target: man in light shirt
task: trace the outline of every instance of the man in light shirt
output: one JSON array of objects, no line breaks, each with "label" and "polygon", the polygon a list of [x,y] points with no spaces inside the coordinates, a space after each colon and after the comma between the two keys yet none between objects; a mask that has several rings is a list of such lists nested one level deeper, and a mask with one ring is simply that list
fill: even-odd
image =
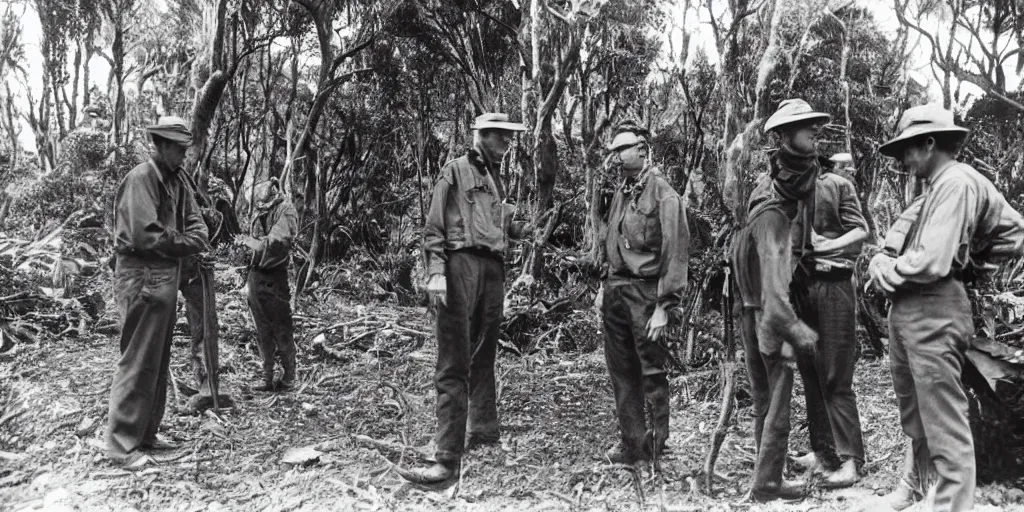
[{"label": "man in light shirt", "polygon": [[968,130],[955,124],[951,112],[933,104],[907,109],[900,121],[898,135],[878,149],[885,155],[899,160],[905,168],[923,182],[923,191],[888,231],[883,251],[873,258],[869,267],[870,283],[888,295],[892,303],[889,315],[891,369],[904,432],[911,438],[913,453],[906,458],[902,481],[887,498],[891,507],[899,510],[911,506],[915,500],[927,496],[926,510],[947,511],[969,510],[973,505],[976,482],[975,454],[968,416],[968,401],[961,379],[964,356],[974,333],[971,304],[964,285],[972,276],[993,268],[995,263],[1022,254],[1024,243],[1024,220],[984,176],[955,158]]}]

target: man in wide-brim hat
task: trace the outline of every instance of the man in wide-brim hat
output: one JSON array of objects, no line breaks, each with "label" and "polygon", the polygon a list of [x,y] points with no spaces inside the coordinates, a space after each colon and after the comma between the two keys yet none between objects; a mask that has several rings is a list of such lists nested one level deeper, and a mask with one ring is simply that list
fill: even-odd
[{"label": "man in wide-brim hat", "polygon": [[521,224],[511,222],[515,208],[503,201],[506,196],[500,178],[501,162],[516,133],[526,129],[521,123],[511,121],[504,113],[486,113],[477,117],[473,126],[473,146],[467,154],[445,164],[435,185],[424,229],[424,245],[428,278],[426,290],[437,310],[436,329],[438,356],[435,375],[437,430],[434,441],[436,463],[429,467],[400,473],[410,480],[424,483],[445,481],[457,475],[464,450],[479,446],[499,444],[500,437],[494,369],[497,344],[503,313],[504,285],[504,253],[510,237],[517,238],[525,234]]},{"label": "man in wide-brim hat", "polygon": [[[769,153],[769,166],[749,198],[746,224],[736,236],[733,248],[733,267],[741,301],[740,330],[754,403],[754,434],[757,451],[751,493],[752,500],[761,501],[801,497],[804,493],[805,483],[783,480],[790,427],[790,402],[793,386],[795,358],[812,358],[819,337],[795,312],[790,300],[790,290],[795,267],[813,252],[811,237],[814,191],[821,164],[817,152],[817,138],[830,115],[815,110],[801,98],[782,101],[775,113],[766,121],[764,129],[778,134],[781,147]],[[800,367],[808,392],[808,405],[817,405],[815,413],[808,412],[808,420],[825,423],[812,426],[812,447],[821,452],[831,443],[831,435],[813,364]]]},{"label": "man in wide-brim hat", "polygon": [[853,159],[853,156],[849,153],[843,152],[845,153],[837,153],[831,156],[829,159],[832,163],[832,171],[833,173],[853,182],[855,181],[856,169]]},{"label": "man in wide-brim hat", "polygon": [[139,469],[154,461],[142,451],[176,448],[174,444],[156,436],[165,410],[172,333],[176,320],[177,295],[183,258],[208,250],[208,233],[194,196],[194,191],[181,174],[186,150],[193,140],[185,120],[177,117],[161,117],[157,124],[146,127],[155,147],[150,159],[131,170],[120,183],[114,201],[114,248],[116,255],[113,289],[121,323],[120,358],[114,373],[109,404],[108,452],[111,459],[129,469]]},{"label": "man in wide-brim hat", "polygon": [[869,267],[870,282],[888,295],[892,303],[889,314],[890,364],[903,429],[912,442],[912,453],[906,458],[902,481],[887,498],[891,507],[902,510],[926,494],[929,498],[928,510],[960,511],[972,508],[976,482],[975,456],[968,415],[968,400],[960,377],[965,356],[974,332],[971,304],[964,285],[972,276],[995,267],[995,263],[1024,253],[1024,218],[1008,204],[991,182],[970,166],[954,159],[969,130],[955,124],[952,112],[933,104],[910,108],[902,115],[896,136],[878,149],[882,154],[897,159],[907,171],[923,181],[923,191],[889,229],[883,250],[873,258]]}]

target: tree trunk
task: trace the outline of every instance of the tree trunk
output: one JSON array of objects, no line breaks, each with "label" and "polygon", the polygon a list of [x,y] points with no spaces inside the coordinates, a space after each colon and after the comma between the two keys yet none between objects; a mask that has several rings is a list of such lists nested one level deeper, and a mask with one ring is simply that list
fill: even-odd
[{"label": "tree trunk", "polygon": [[[537,220],[546,214],[554,207],[554,190],[558,169],[558,151],[557,144],[552,134],[550,118],[542,121],[534,144],[534,156],[533,161],[536,175],[537,191]],[[535,279],[540,279],[544,273],[545,258],[543,249],[547,242],[547,237],[535,237],[532,247],[533,263],[530,273]]]},{"label": "tree trunk", "polygon": [[126,142],[123,131],[126,112],[124,93],[124,32],[123,13],[119,11],[115,14],[114,27],[114,38],[111,50],[113,63],[111,71],[115,84],[115,99],[113,107],[113,118],[112,127],[114,134],[114,144],[120,146]]}]

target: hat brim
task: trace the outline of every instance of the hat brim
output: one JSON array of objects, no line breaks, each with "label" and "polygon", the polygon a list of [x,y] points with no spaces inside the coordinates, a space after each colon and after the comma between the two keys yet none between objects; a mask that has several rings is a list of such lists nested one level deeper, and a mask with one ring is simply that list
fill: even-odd
[{"label": "hat brim", "polygon": [[619,144],[615,146],[608,146],[607,151],[619,151],[642,144],[649,144],[645,139],[641,139],[636,141],[628,143]]},{"label": "hat brim", "polygon": [[956,133],[965,135],[970,131],[966,128],[956,126],[952,126],[940,128],[925,126],[911,126],[905,130],[896,137],[881,145],[878,150],[885,156],[893,158],[897,158],[904,145],[910,140],[923,135],[938,133]]},{"label": "hat brim", "polygon": [[151,136],[156,136],[183,146],[190,146],[193,141],[193,136],[189,133],[183,133],[178,130],[169,130],[166,126],[154,125],[146,126],[147,133]]},{"label": "hat brim", "polygon": [[493,129],[497,129],[517,132],[526,130],[526,126],[521,123],[513,122],[487,121],[474,125],[473,129],[476,130]]},{"label": "hat brim", "polygon": [[774,131],[781,127],[813,119],[824,119],[826,122],[832,119],[828,113],[814,112],[807,112],[809,113],[799,114],[783,117],[777,120],[773,121],[769,118],[765,125],[764,130],[766,132]]}]

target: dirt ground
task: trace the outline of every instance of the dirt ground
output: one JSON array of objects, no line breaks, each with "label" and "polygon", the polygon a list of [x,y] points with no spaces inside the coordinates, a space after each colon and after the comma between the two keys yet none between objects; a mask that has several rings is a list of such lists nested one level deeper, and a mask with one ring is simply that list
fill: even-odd
[{"label": "dirt ground", "polygon": [[[634,471],[602,462],[601,457],[617,435],[610,388],[601,350],[586,354],[540,353],[522,357],[501,350],[498,366],[503,445],[470,452],[458,483],[438,489],[410,485],[397,476],[392,466],[421,464],[433,431],[433,343],[428,314],[424,309],[353,305],[325,296],[305,305],[298,320],[300,383],[294,393],[269,395],[249,391],[258,368],[257,357],[247,340],[249,321],[237,291],[222,294],[222,388],[237,401],[237,409],[217,416],[181,415],[186,397],[175,396],[162,425],[163,434],[183,443],[183,449],[162,456],[162,464],[134,474],[111,465],[102,454],[109,381],[117,353],[117,339],[111,334],[75,339],[52,339],[22,348],[13,360],[0,361],[0,416],[16,415],[0,427],[0,510],[256,510],[279,511],[352,510],[629,510],[705,511],[730,510],[879,510],[872,499],[890,489],[904,444],[886,362],[862,360],[855,379],[868,454],[865,477],[856,488],[838,491],[812,490],[804,501],[758,505],[744,500],[754,459],[748,406],[738,409],[719,458],[714,494],[701,494],[695,485],[718,410],[715,374],[707,372],[673,377],[671,452],[656,471],[648,465]],[[987,485],[978,490],[979,510],[1024,510],[1024,491],[1003,485]],[[313,350],[312,338],[328,325],[368,326],[360,335],[327,335],[336,358]],[[176,336],[172,368],[178,381],[192,383],[185,335]],[[808,450],[802,398],[794,398],[793,453]],[[288,455],[301,455],[305,463],[286,464],[286,451]]]}]

